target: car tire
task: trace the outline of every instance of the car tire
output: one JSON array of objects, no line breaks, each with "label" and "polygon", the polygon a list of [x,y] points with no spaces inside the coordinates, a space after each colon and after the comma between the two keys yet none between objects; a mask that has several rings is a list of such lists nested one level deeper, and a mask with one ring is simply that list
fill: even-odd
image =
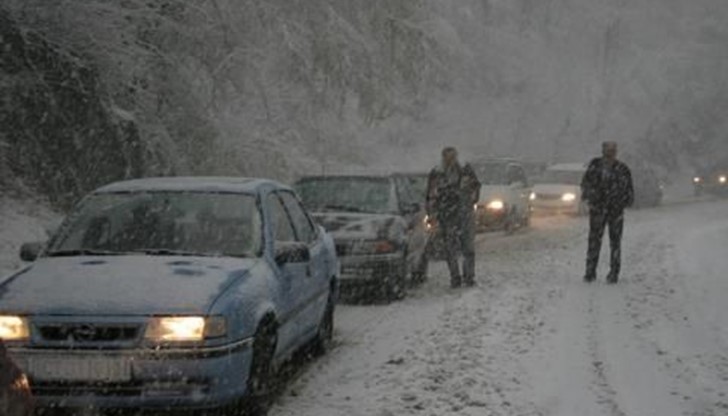
[{"label": "car tire", "polygon": [[248,416],[262,416],[266,415],[271,404],[271,400],[274,387],[274,383],[276,375],[273,363],[277,341],[277,330],[275,325],[271,322],[264,322],[260,327],[256,333],[253,344],[253,356],[248,381],[248,396],[244,408],[244,414]]},{"label": "car tire", "polygon": [[386,281],[384,297],[387,302],[392,302],[404,299],[406,297],[407,281],[408,274],[407,257],[405,256],[400,265]]},{"label": "car tire", "polygon": [[312,346],[311,352],[314,357],[320,357],[325,355],[331,348],[334,334],[335,314],[335,303],[333,299],[333,294],[331,294],[328,299],[326,309],[319,325],[318,332]]},{"label": "car tire", "polygon": [[509,235],[513,235],[516,232],[517,214],[514,208],[505,219],[504,230],[505,234],[511,236]]}]

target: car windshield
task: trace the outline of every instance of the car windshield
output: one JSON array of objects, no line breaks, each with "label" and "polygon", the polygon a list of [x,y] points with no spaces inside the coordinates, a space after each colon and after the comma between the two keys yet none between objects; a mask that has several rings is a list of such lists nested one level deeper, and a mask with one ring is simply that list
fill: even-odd
[{"label": "car windshield", "polygon": [[559,170],[546,170],[543,175],[538,181],[538,183],[545,184],[555,184],[576,185],[580,184],[583,176],[583,172],[579,171]]},{"label": "car windshield", "polygon": [[180,255],[248,257],[257,256],[261,250],[261,219],[255,196],[250,195],[213,193],[158,192],[134,192],[130,193],[101,193],[89,197],[70,218],[48,251],[49,256],[118,254],[141,253],[151,255]]},{"label": "car windshield", "polygon": [[508,183],[506,172],[507,170],[505,165],[501,163],[485,163],[483,164],[477,164],[473,165],[479,180],[484,185],[507,185]]},{"label": "car windshield", "polygon": [[425,199],[427,188],[427,183],[428,179],[427,175],[416,175],[403,175],[397,178],[398,186],[409,196],[407,197],[413,201],[410,202],[415,202],[422,203]]},{"label": "car windshield", "polygon": [[391,213],[396,210],[393,207],[391,181],[387,178],[363,177],[343,177],[339,178],[332,177],[328,178],[304,179],[297,184],[296,188],[301,197],[304,204],[311,211],[329,211],[360,212],[367,213]]}]

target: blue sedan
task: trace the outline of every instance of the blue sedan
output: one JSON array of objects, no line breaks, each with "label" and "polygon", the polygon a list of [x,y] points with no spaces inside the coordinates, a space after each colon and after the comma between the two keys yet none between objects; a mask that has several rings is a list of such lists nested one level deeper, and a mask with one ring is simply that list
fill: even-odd
[{"label": "blue sedan", "polygon": [[101,188],[84,199],[47,244],[26,244],[20,256],[33,263],[0,283],[0,338],[4,339],[11,355],[29,376],[39,407],[152,408],[211,408],[245,405],[255,410],[266,407],[276,368],[305,346],[323,352],[332,337],[339,271],[333,239],[313,222],[291,189],[269,180],[230,178],[161,178],[120,182]]}]

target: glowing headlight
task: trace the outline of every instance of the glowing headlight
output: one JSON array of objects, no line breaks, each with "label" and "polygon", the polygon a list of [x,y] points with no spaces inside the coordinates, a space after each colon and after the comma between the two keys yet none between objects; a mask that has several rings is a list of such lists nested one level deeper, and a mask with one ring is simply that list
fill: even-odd
[{"label": "glowing headlight", "polygon": [[22,374],[12,383],[11,388],[13,390],[21,392],[28,392],[30,389],[30,384],[28,379],[26,375]]},{"label": "glowing headlight", "polygon": [[702,182],[702,178],[700,177],[694,177],[693,180],[693,182],[697,184],[698,183]]},{"label": "glowing headlight", "polygon": [[226,323],[223,317],[212,317],[208,318],[198,317],[160,317],[151,319],[147,327],[145,338],[152,341],[159,342],[186,342],[201,341],[207,338],[216,338],[226,335]]},{"label": "glowing headlight", "polygon": [[499,211],[504,209],[505,205],[503,201],[501,200],[493,200],[487,204],[487,208],[491,210],[494,210]]},{"label": "glowing headlight", "polygon": [[576,200],[576,195],[573,193],[566,193],[562,195],[562,201],[567,202],[572,202]]},{"label": "glowing headlight", "polygon": [[726,184],[724,183],[728,182],[728,177],[727,177],[724,175],[719,177],[719,182],[722,184]]},{"label": "glowing headlight", "polygon": [[27,340],[30,336],[29,326],[26,318],[18,316],[0,316],[0,339],[7,341],[18,341]]},{"label": "glowing headlight", "polygon": [[529,200],[533,201],[537,199],[537,194],[535,192],[531,192],[529,196]]}]

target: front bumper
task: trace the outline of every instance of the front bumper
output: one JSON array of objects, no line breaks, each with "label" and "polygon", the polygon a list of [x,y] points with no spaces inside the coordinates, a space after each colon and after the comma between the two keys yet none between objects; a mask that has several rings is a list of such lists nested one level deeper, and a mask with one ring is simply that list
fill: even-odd
[{"label": "front bumper", "polygon": [[[64,408],[90,407],[95,408],[131,408],[150,409],[173,408],[196,409],[213,408],[233,402],[246,394],[248,375],[252,360],[252,339],[245,339],[225,346],[193,349],[133,350],[85,350],[13,348],[8,351],[21,368],[28,369],[32,390],[39,407]],[[45,379],[34,376],[33,371],[38,362],[65,360],[91,360],[125,362],[130,368],[129,377],[104,381],[85,381],[76,379],[72,382],[59,379]]]},{"label": "front bumper", "polygon": [[577,200],[575,201],[563,201],[559,199],[550,200],[538,199],[532,202],[532,212],[539,214],[557,214],[578,215],[580,212],[580,208],[581,202]]},{"label": "front bumper", "polygon": [[508,217],[506,209],[499,210],[495,210],[484,208],[478,208],[475,213],[475,223],[477,228],[481,230],[496,230],[505,228]]}]

